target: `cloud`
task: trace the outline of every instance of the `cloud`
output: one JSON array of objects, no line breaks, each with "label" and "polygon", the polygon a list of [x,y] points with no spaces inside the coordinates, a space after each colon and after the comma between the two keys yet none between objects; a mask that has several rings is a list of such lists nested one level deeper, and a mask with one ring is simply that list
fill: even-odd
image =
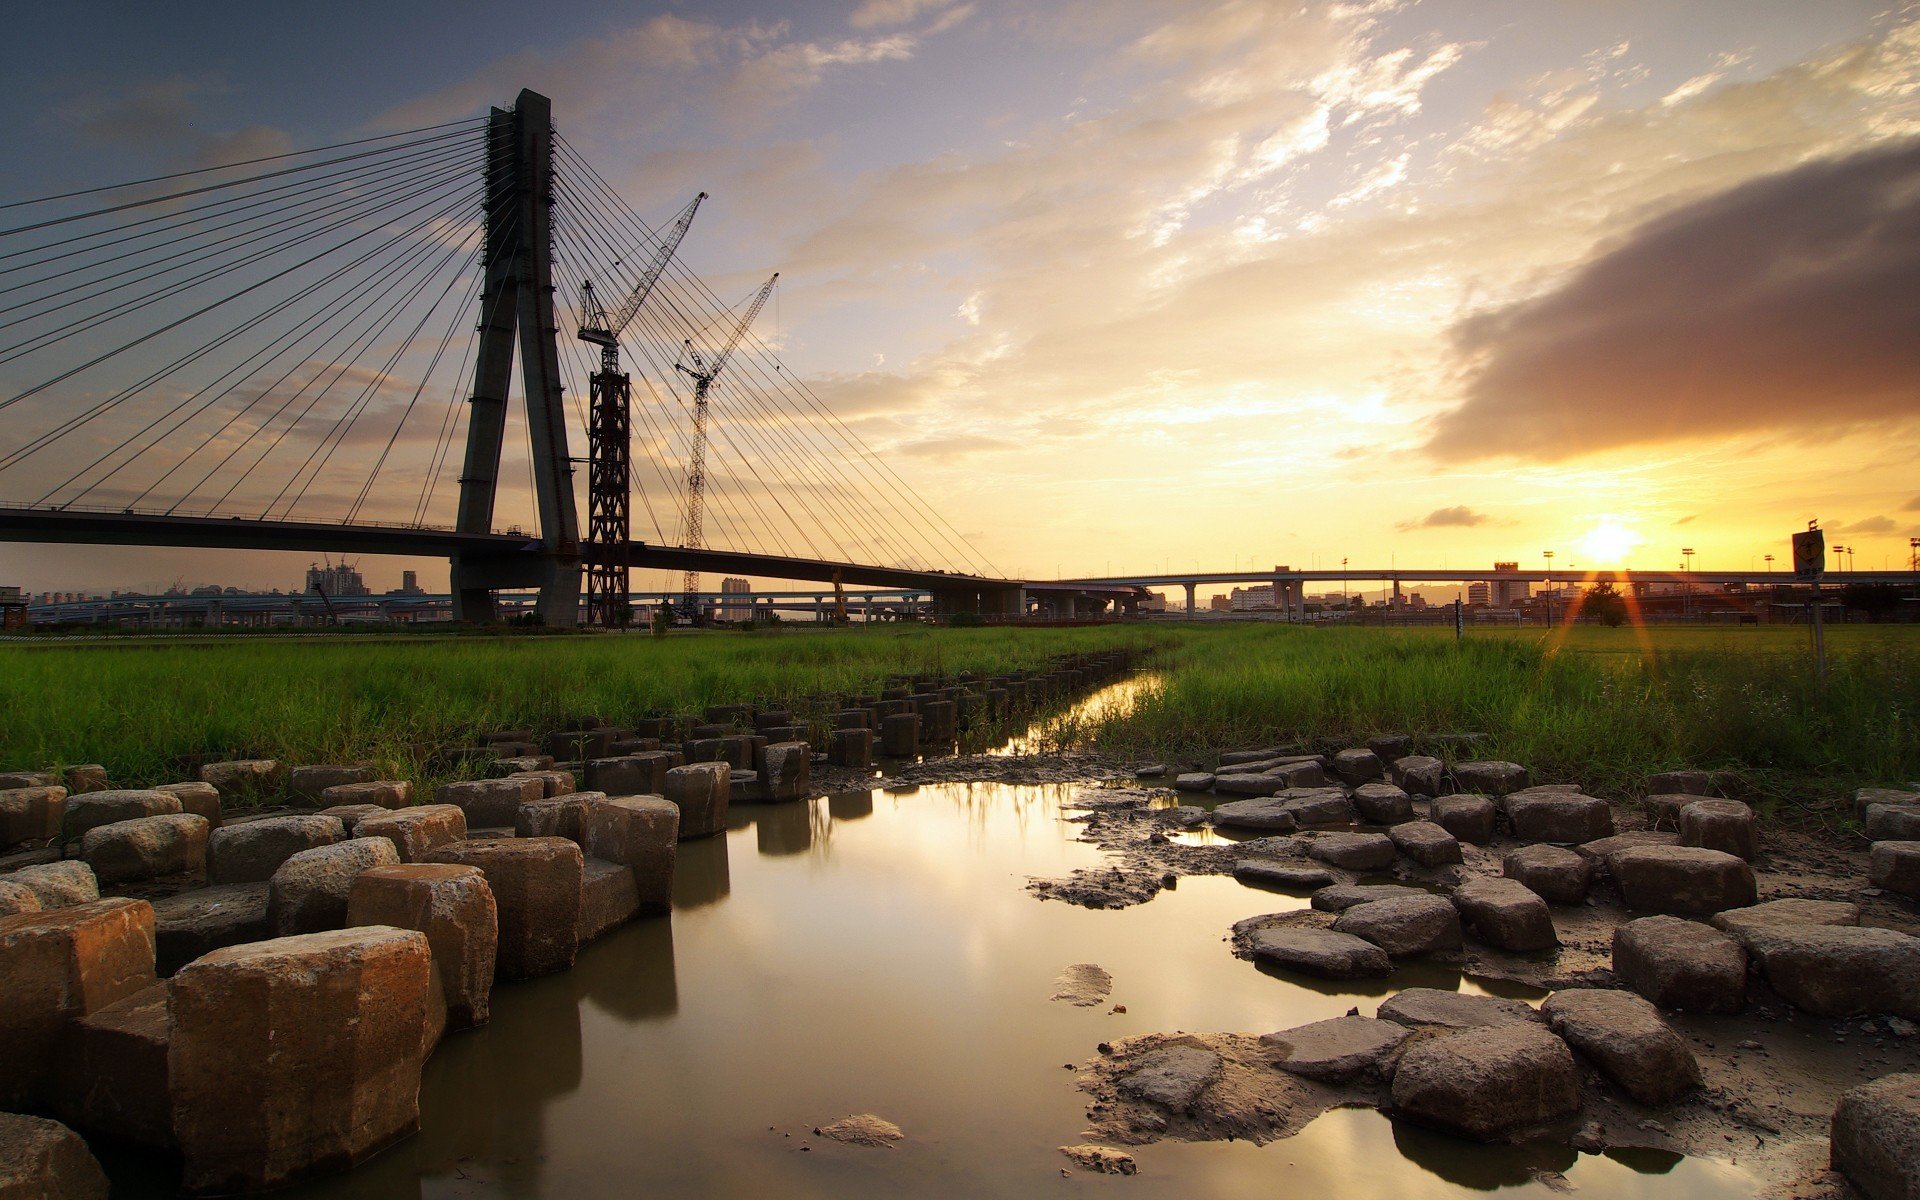
[{"label": "cloud", "polygon": [[1450,333],[1465,367],[1465,402],[1439,420],[1427,449],[1447,461],[1510,455],[1555,460],[1622,446],[1788,427],[1823,433],[1861,424],[1912,421],[1920,407],[1920,185],[1920,140],[1907,140],[1760,178],[1683,206],[1636,228],[1545,294],[1465,318]]},{"label": "cloud", "polygon": [[1400,522],[1397,527],[1404,531],[1425,528],[1460,527],[1471,527],[1494,523],[1495,518],[1462,505],[1436,509],[1420,519]]},{"label": "cloud", "polygon": [[1920,511],[1920,495],[1916,495],[1915,497],[1902,506],[1902,511]]},{"label": "cloud", "polygon": [[1849,535],[1862,534],[1870,535],[1891,534],[1897,532],[1900,527],[1898,523],[1888,516],[1879,515],[1848,523],[1830,527],[1826,532]]},{"label": "cloud", "polygon": [[849,18],[849,24],[855,29],[866,30],[907,25],[926,15],[950,8],[953,0],[864,0]]},{"label": "cloud", "polygon": [[286,132],[270,126],[254,125],[226,131],[209,131],[204,101],[226,90],[213,78],[176,74],[163,79],[133,83],[121,89],[84,96],[59,108],[54,116],[82,140],[148,155],[166,166],[199,169],[286,153],[294,148]]}]

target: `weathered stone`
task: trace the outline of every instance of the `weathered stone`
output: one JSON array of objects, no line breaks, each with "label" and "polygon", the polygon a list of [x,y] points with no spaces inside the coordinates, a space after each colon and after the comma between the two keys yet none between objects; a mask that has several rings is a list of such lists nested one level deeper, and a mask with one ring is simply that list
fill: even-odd
[{"label": "weathered stone", "polygon": [[41,910],[49,911],[91,902],[100,899],[97,879],[91,867],[80,861],[42,864],[21,868],[0,878],[28,889],[35,895]]},{"label": "weathered stone", "polygon": [[666,913],[671,909],[672,881],[678,837],[679,809],[659,796],[596,799],[588,804],[583,845],[588,855],[630,868],[635,880],[641,912]]},{"label": "weathered stone", "polygon": [[1471,1028],[1540,1021],[1539,1013],[1521,1001],[1496,997],[1426,988],[1409,988],[1379,1004],[1378,1017],[1412,1028]]},{"label": "weathered stone", "polygon": [[1343,791],[1337,788],[1308,788],[1304,789],[1288,789],[1277,796],[1300,825],[1336,825],[1349,823],[1354,815]]},{"label": "weathered stone", "polygon": [[1286,807],[1287,801],[1268,796],[1226,802],[1216,806],[1212,815],[1213,824],[1222,828],[1241,829],[1262,832],[1289,832],[1297,825],[1295,814]]},{"label": "weathered stone", "polygon": [[1291,786],[1286,778],[1278,774],[1262,772],[1218,774],[1214,781],[1214,790],[1225,795],[1265,798],[1273,796]]},{"label": "weathered stone", "polygon": [[1131,1154],[1114,1148],[1089,1144],[1078,1144],[1059,1147],[1060,1152],[1081,1169],[1099,1174],[1131,1176],[1137,1173],[1137,1162]]},{"label": "weathered stone", "polygon": [[56,773],[48,771],[21,771],[0,773],[0,790],[57,786],[64,787]]},{"label": "weathered stone", "polygon": [[1439,825],[1429,821],[1415,820],[1392,826],[1388,835],[1400,852],[1419,865],[1431,867],[1460,863],[1464,860],[1458,840]]},{"label": "weathered stone", "polygon": [[1840,1017],[1890,1012],[1910,1020],[1920,1019],[1920,938],[1882,928],[1841,925],[1779,925],[1755,928],[1744,939],[1762,975],[1775,992],[1795,1006],[1820,1015]]},{"label": "weathered stone", "polygon": [[[542,788],[542,796],[549,799],[574,793],[578,790],[577,779],[570,770],[540,768],[511,772],[507,778],[531,778],[539,781]],[[637,751],[626,757],[634,757],[646,752]],[[668,757],[662,754],[662,760]]]},{"label": "weathered stone", "polygon": [[1459,949],[1462,944],[1460,915],[1444,896],[1422,895],[1380,900],[1349,907],[1333,922],[1332,930],[1361,938],[1376,945],[1393,957],[1412,957]]},{"label": "weathered stone", "polygon": [[1514,878],[1488,878],[1470,879],[1453,892],[1452,902],[1477,940],[1502,949],[1518,952],[1529,952],[1547,949],[1559,944],[1546,901]]},{"label": "weathered stone", "polygon": [[170,875],[199,874],[205,870],[209,828],[204,818],[185,812],[100,825],[88,831],[82,842],[82,856],[101,883],[114,884],[148,880]]},{"label": "weathered stone", "polygon": [[435,804],[451,804],[461,809],[467,826],[472,829],[491,828],[511,828],[515,822],[520,804],[543,798],[544,787],[540,779],[522,776],[497,779],[460,781],[441,785],[435,792]]},{"label": "weathered stone", "polygon": [[1412,754],[1413,738],[1404,734],[1377,734],[1368,739],[1367,746],[1383,763],[1390,764]]},{"label": "weathered stone", "polygon": [[1540,1008],[1554,1032],[1591,1061],[1634,1100],[1647,1105],[1666,1105],[1700,1086],[1700,1069],[1689,1047],[1648,1001],[1629,992],[1606,989],[1578,989],[1554,992]]},{"label": "weathered stone", "polygon": [[634,873],[625,866],[588,856],[583,862],[582,893],[580,912],[577,922],[577,935],[580,943],[584,945],[635,918],[640,912],[641,905]]},{"label": "weathered stone", "polygon": [[1336,884],[1314,892],[1310,901],[1312,908],[1320,911],[1342,912],[1357,905],[1380,900],[1433,895],[1423,889],[1393,884],[1366,885],[1360,884]]},{"label": "weathered stone", "polygon": [[1617,834],[1574,846],[1575,851],[1595,864],[1595,869],[1610,871],[1613,858],[1624,851],[1650,846],[1677,846],[1679,841],[1677,832],[1637,830]]},{"label": "weathered stone", "polygon": [[1346,749],[1335,753],[1330,764],[1332,774],[1350,787],[1384,778],[1385,770],[1379,756],[1369,749]]},{"label": "weathered stone", "polygon": [[341,804],[319,810],[316,815],[336,818],[340,821],[348,836],[353,837],[360,821],[366,818],[385,814],[392,810],[376,804]]},{"label": "weathered stone", "polygon": [[1175,788],[1181,791],[1202,792],[1211,790],[1217,777],[1211,772],[1189,772],[1177,775],[1174,784]]},{"label": "weathered stone", "polygon": [[1507,854],[1503,861],[1503,875],[1522,884],[1551,904],[1572,905],[1584,903],[1591,884],[1593,867],[1590,859],[1572,850],[1558,846],[1542,844],[1522,847]]},{"label": "weathered stone", "polygon": [[1378,1073],[1412,1034],[1407,1026],[1349,1014],[1262,1036],[1261,1043],[1272,1052],[1272,1063],[1284,1071],[1317,1080],[1339,1082],[1367,1072]]},{"label": "weathered stone", "polygon": [[376,806],[383,809],[394,810],[410,806],[413,798],[413,784],[403,780],[370,780],[330,785],[320,792],[319,802],[327,806]]},{"label": "weathered stone", "polygon": [[0,1048],[0,1106],[13,1111],[43,1103],[61,1035],[69,1022],[141,991],[154,983],[154,912],[145,900],[105,899],[49,911],[0,918]]},{"label": "weathered stone", "polygon": [[182,966],[218,948],[269,938],[271,927],[268,916],[269,883],[263,881],[192,889],[155,900],[156,973],[168,977]]},{"label": "weathered stone", "polygon": [[870,727],[836,729],[831,732],[829,740],[829,761],[832,765],[843,768],[864,769],[872,766],[875,746],[875,731]]},{"label": "weathered stone", "polygon": [[1700,799],[1683,807],[1677,821],[1681,845],[1719,850],[1749,861],[1758,856],[1758,822],[1751,808],[1739,801],[1720,799]]},{"label": "weathered stone", "polygon": [[1627,907],[1638,910],[1700,916],[1754,904],[1757,895],[1753,869],[1741,858],[1719,851],[1694,847],[1670,846],[1644,846],[1621,851],[1610,858],[1609,867]]},{"label": "weathered stone", "polygon": [[1505,807],[1516,838],[1526,841],[1571,844],[1589,842],[1612,835],[1614,829],[1611,808],[1604,800],[1574,792],[1554,792],[1507,798]]},{"label": "weathered stone", "polygon": [[52,840],[59,837],[68,793],[63,786],[38,786],[0,789],[0,850],[28,842]]},{"label": "weathered stone", "polygon": [[1873,886],[1911,898],[1920,899],[1920,841],[1880,841],[1872,844],[1870,851],[1869,880]]},{"label": "weathered stone", "polygon": [[1711,795],[1712,775],[1704,770],[1683,769],[1656,773],[1648,777],[1645,789],[1649,796],[1667,794],[1684,794],[1696,797]]},{"label": "weathered stone", "polygon": [[1495,760],[1484,760],[1456,764],[1452,771],[1458,791],[1486,795],[1498,798],[1526,788],[1530,782],[1526,768],[1511,762]]},{"label": "weathered stone", "polygon": [[604,793],[597,792],[574,792],[523,802],[517,811],[514,829],[517,837],[564,837],[577,843],[582,840],[589,797],[604,797]]},{"label": "weathered stone", "polygon": [[1866,806],[1864,834],[1871,841],[1909,841],[1920,840],[1920,804],[1901,805],[1876,803]]},{"label": "weathered stone", "polygon": [[183,968],[173,979],[173,1035],[169,1053],[174,1125],[184,1161],[183,1186],[190,1192],[250,1191],[276,1187],[302,1177],[345,1169],[418,1128],[418,1090],[429,1016],[431,971],[428,939],[419,932],[378,926],[310,934],[220,949]]},{"label": "weathered stone", "polygon": [[1859,924],[1861,910],[1857,904],[1849,902],[1786,898],[1717,913],[1709,918],[1710,925],[1729,934],[1751,949],[1750,938],[1772,928],[1808,925],[1850,926]]},{"label": "weathered stone", "polygon": [[347,832],[339,819],[310,814],[296,814],[225,826],[212,832],[208,845],[208,872],[210,881],[218,884],[267,881],[282,864],[298,852],[343,841]]},{"label": "weathered stone", "polygon": [[1494,839],[1497,810],[1494,801],[1486,796],[1471,794],[1460,794],[1436,798],[1432,804],[1432,820],[1459,840],[1483,845]]},{"label": "weathered stone", "polygon": [[[667,772],[665,798],[680,810],[679,838],[683,841],[723,834],[727,826],[731,788],[731,769],[726,763],[704,763],[672,768]],[[870,733],[867,729],[850,732]]]},{"label": "weathered stone", "polygon": [[269,923],[276,936],[282,937],[341,928],[347,924],[347,909],[354,880],[366,869],[399,864],[399,857],[393,844],[385,838],[358,838],[302,851],[290,856],[272,875],[269,886]]},{"label": "weathered stone", "polygon": [[287,779],[287,791],[294,800],[317,805],[328,788],[341,785],[374,782],[378,771],[370,764],[311,764],[291,767]]},{"label": "weathered stone", "polygon": [[1354,789],[1351,803],[1362,821],[1370,824],[1393,825],[1414,820],[1414,813],[1410,796],[1402,789],[1394,784],[1377,781],[1360,785]]},{"label": "weathered stone", "polygon": [[173,1146],[172,1118],[166,1061],[171,1034],[168,986],[161,982],[73,1021],[60,1041],[59,1066],[50,1083],[50,1109],[64,1121],[92,1133],[109,1135],[164,1153]]},{"label": "weathered stone", "polygon": [[1218,1053],[1201,1046],[1177,1044],[1158,1048],[1143,1055],[1138,1065],[1118,1078],[1117,1087],[1122,1094],[1157,1104],[1177,1112],[1189,1111],[1202,1093],[1222,1074],[1223,1063]]},{"label": "weathered stone", "polygon": [[216,787],[224,801],[257,800],[277,793],[285,776],[284,768],[278,760],[253,759],[207,763],[200,768],[199,779]]},{"label": "weathered stone", "polygon": [[1580,1105],[1578,1073],[1571,1051],[1556,1035],[1533,1023],[1510,1024],[1455,1030],[1415,1042],[1402,1053],[1393,1079],[1392,1096],[1396,1116],[1486,1142],[1573,1115]]},{"label": "weathered stone", "polygon": [[1393,760],[1390,775],[1392,782],[1411,794],[1428,797],[1438,797],[1444,773],[1444,764],[1440,759],[1428,756],[1409,755]]},{"label": "weathered stone", "polygon": [[208,822],[210,829],[217,829],[223,824],[223,811],[220,793],[213,785],[198,780],[157,785],[153,790],[166,792],[175,796],[181,801],[182,811],[200,816]]},{"label": "weathered stone", "polygon": [[57,1121],[14,1113],[0,1113],[0,1197],[14,1200],[108,1200],[110,1182],[82,1138]]},{"label": "weathered stone", "polygon": [[1648,819],[1649,826],[1654,830],[1679,831],[1679,814],[1686,806],[1704,798],[1699,795],[1688,793],[1656,793],[1648,795],[1640,804]]},{"label": "weathered stone", "polygon": [[70,793],[75,795],[93,793],[108,790],[111,786],[105,766],[99,764],[77,764],[66,767],[62,773],[62,781]]},{"label": "weathered stone", "polygon": [[656,795],[664,791],[667,766],[665,756],[660,754],[642,754],[615,758],[590,759],[586,765],[585,781],[588,788],[611,796]]},{"label": "weathered stone", "polygon": [[434,863],[373,866],[355,877],[348,905],[348,926],[387,926],[421,932],[427,939],[451,1029],[485,1024],[490,1016],[490,993],[494,976],[499,933],[496,902],[483,872],[473,867]]},{"label": "weathered stone", "polygon": [[1387,953],[1372,943],[1350,934],[1323,929],[1300,927],[1271,926],[1255,930],[1249,937],[1249,949],[1256,962],[1324,978],[1343,979],[1391,974],[1392,966]]},{"label": "weathered stone", "polygon": [[758,802],[762,797],[759,773],[732,768],[729,783],[729,806],[754,803]]},{"label": "weathered stone", "polygon": [[1308,856],[1344,869],[1359,871],[1384,869],[1392,864],[1395,854],[1394,844],[1386,835],[1374,833],[1330,833],[1315,837],[1307,846]]},{"label": "weathered stone", "polygon": [[483,872],[496,903],[498,922],[496,980],[526,979],[571,967],[578,949],[578,924],[582,893],[583,857],[580,845],[561,838],[493,838],[468,840],[439,847],[428,854],[428,861],[475,867]]},{"label": "weathered stone", "polygon": [[1729,935],[1702,924],[1660,914],[1627,922],[1615,928],[1612,945],[1612,965],[1615,976],[1626,986],[1661,1008],[1693,1012],[1726,1014],[1737,1013],[1744,1007],[1748,957],[1742,945]]},{"label": "weathered stone", "polygon": [[800,740],[767,744],[760,756],[760,764],[764,797],[770,802],[782,803],[807,799],[810,786],[811,747]]},{"label": "weathered stone", "polygon": [[36,893],[24,885],[0,877],[0,917],[14,916],[23,913],[36,913],[44,910]]},{"label": "weathered stone", "polygon": [[150,790],[113,790],[66,798],[60,836],[64,845],[79,844],[89,830],[113,823],[182,812],[181,800],[173,794]]},{"label": "weathered stone", "polygon": [[364,838],[381,837],[393,842],[403,863],[420,862],[432,849],[465,839],[467,832],[466,814],[457,805],[434,804],[413,807],[362,820],[356,828],[356,836]]},{"label": "weathered stone", "polygon": [[1234,865],[1233,873],[1235,880],[1245,885],[1289,891],[1310,891],[1328,886],[1335,882],[1335,876],[1325,868],[1257,859],[1244,859]]},{"label": "weathered stone", "polygon": [[1831,1120],[1831,1165],[1870,1200],[1920,1200],[1920,1073],[1890,1074],[1853,1088],[1842,1094]]}]

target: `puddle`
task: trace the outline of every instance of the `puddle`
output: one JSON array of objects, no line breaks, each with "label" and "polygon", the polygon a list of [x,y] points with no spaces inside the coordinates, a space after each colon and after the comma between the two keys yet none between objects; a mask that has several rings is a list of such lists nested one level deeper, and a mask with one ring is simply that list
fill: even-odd
[{"label": "puddle", "polygon": [[1056,748],[1056,733],[1061,730],[1108,720],[1131,713],[1141,702],[1158,691],[1164,682],[1163,672],[1145,670],[1098,689],[1061,712],[1034,722],[1026,731],[1011,738],[1005,744],[985,752],[996,756],[1019,756],[1048,753]]}]

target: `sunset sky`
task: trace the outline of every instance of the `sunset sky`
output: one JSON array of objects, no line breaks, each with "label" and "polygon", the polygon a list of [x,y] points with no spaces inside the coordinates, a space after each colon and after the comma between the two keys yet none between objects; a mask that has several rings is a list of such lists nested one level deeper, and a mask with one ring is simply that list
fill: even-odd
[{"label": "sunset sky", "polygon": [[[60,5],[15,13],[1,58],[17,99],[0,202],[473,116],[529,87],[553,97],[556,125],[650,221],[664,222],[698,189],[712,195],[680,257],[731,300],[777,268],[781,287],[759,329],[795,372],[999,568],[1022,576],[1271,566],[1528,564],[1673,568],[1691,546],[1696,569],[1750,568],[1814,517],[1866,567],[1905,564],[1920,512],[1920,9],[1838,0],[1543,0],[1316,4],[851,0],[634,6],[497,4],[96,6],[84,34]],[[0,546],[0,581],[38,590],[203,582],[294,587],[308,556]],[[443,587],[445,563],[367,559],[362,564],[382,590],[409,564]]]}]

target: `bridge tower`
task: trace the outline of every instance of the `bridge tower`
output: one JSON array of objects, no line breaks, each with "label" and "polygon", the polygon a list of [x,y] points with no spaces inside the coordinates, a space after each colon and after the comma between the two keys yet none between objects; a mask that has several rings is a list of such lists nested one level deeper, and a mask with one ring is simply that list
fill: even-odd
[{"label": "bridge tower", "polygon": [[468,533],[492,532],[511,374],[517,339],[532,452],[536,505],[541,531],[540,551],[510,558],[455,556],[451,572],[455,619],[486,622],[498,618],[494,589],[531,586],[539,588],[537,611],[547,625],[577,625],[580,597],[581,551],[564,412],[553,301],[551,216],[553,200],[551,103],[548,97],[523,89],[512,110],[492,109],[487,131],[484,275],[464,466],[460,480],[457,530]]}]

